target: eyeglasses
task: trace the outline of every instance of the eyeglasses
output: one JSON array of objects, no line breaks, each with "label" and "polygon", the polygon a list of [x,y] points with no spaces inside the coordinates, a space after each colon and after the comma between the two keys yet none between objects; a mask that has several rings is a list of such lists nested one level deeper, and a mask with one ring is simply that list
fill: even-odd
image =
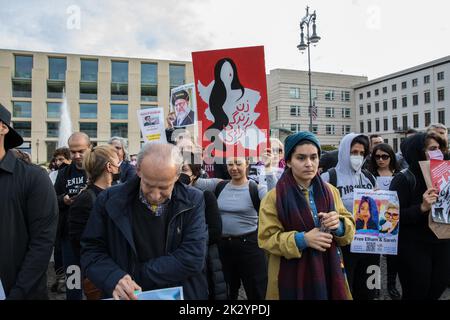
[{"label": "eyeglasses", "polygon": [[383,159],[381,160],[385,160],[383,161],[390,159],[390,156],[385,154],[381,155],[375,155],[375,159],[378,160]]},{"label": "eyeglasses", "polygon": [[272,152],[276,154],[276,153],[281,154],[284,152],[283,149],[279,148],[275,148],[271,150],[273,151]]}]

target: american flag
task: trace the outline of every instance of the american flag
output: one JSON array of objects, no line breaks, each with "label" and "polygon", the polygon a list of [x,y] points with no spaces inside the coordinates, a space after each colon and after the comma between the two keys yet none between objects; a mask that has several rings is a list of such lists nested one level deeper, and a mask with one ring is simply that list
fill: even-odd
[{"label": "american flag", "polygon": [[317,107],[314,102],[312,107],[311,105],[311,107],[312,119],[315,120],[317,119]]}]

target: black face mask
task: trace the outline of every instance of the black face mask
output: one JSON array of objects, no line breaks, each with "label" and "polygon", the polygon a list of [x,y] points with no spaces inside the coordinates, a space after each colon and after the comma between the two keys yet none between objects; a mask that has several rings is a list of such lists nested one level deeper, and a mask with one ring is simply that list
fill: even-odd
[{"label": "black face mask", "polygon": [[178,179],[178,181],[186,185],[189,185],[191,182],[190,176],[184,173],[181,173]]},{"label": "black face mask", "polygon": [[119,181],[120,179],[120,172],[116,173],[113,173],[112,176],[112,182],[114,183]]}]

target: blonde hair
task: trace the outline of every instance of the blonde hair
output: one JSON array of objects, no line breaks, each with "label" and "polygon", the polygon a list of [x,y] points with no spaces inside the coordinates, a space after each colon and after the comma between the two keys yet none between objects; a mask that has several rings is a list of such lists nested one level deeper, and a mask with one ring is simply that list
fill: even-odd
[{"label": "blonde hair", "polygon": [[93,184],[103,173],[105,169],[106,164],[117,154],[114,148],[110,145],[102,145],[93,148],[92,150],[88,150],[84,155],[83,160],[83,167],[88,177],[89,184]]},{"label": "blonde hair", "polygon": [[389,203],[387,206],[385,211],[390,210],[388,209],[393,209],[398,210],[399,208],[396,204],[392,203]]}]

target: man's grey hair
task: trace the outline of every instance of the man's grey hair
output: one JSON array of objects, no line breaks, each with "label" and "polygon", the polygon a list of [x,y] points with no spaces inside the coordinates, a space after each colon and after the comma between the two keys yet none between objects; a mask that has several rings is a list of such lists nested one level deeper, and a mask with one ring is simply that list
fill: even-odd
[{"label": "man's grey hair", "polygon": [[148,156],[152,156],[152,163],[156,166],[171,164],[175,166],[177,171],[177,175],[180,175],[183,163],[183,158],[180,151],[178,147],[172,144],[158,143],[146,143],[139,152],[137,156],[137,162],[136,166],[138,170],[141,165],[144,158]]},{"label": "man's grey hair", "polygon": [[111,144],[115,141],[118,141],[121,145],[124,151],[124,160],[125,160],[129,161],[128,144],[128,140],[122,137],[116,136],[114,136],[109,139],[108,144],[112,145]]},{"label": "man's grey hair", "polygon": [[428,132],[434,129],[443,129],[447,132],[448,132],[448,128],[443,124],[439,123],[434,123],[430,125],[427,131]]}]

